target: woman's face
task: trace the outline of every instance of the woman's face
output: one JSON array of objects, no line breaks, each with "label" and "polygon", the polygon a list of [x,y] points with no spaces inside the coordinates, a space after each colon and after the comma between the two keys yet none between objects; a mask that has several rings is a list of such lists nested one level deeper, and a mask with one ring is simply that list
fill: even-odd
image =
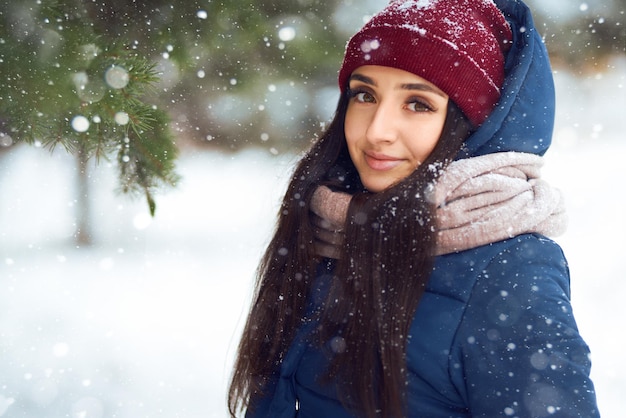
[{"label": "woman's face", "polygon": [[384,66],[361,66],[352,73],[349,82],[349,91],[350,97],[345,120],[345,135],[349,153],[364,186],[371,192],[379,192],[397,183],[412,173],[429,155],[439,140],[447,113],[448,96],[433,84],[422,78],[406,71]]}]

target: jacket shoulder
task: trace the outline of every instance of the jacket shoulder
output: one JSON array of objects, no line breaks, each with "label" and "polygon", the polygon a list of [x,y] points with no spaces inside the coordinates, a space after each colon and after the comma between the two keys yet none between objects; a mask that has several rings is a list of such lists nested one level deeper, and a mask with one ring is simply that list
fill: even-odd
[{"label": "jacket shoulder", "polygon": [[478,271],[463,316],[456,334],[451,360],[461,373],[455,374],[456,386],[462,389],[473,416],[501,416],[506,415],[525,416],[540,416],[551,410],[567,416],[598,416],[593,385],[589,377],[590,369],[589,348],[578,332],[570,301],[569,272],[566,259],[559,245],[542,235],[526,234],[477,251],[485,255],[484,263]]},{"label": "jacket shoulder", "polygon": [[[523,234],[513,238],[456,253],[447,254],[437,257],[433,273],[427,287],[427,291],[438,294],[443,294],[463,302],[468,303],[478,279],[484,282],[489,277],[499,276],[503,279],[529,280],[529,273],[536,274],[542,270],[549,273],[569,293],[569,270],[566,258],[560,246],[552,240],[538,234]],[[493,281],[486,281],[486,284],[498,285]],[[510,275],[514,269],[516,277]]]}]

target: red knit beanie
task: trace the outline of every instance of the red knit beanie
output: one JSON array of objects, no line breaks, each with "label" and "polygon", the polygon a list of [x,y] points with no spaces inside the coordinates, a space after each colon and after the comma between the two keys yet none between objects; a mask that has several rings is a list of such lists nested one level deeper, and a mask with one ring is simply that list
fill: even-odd
[{"label": "red knit beanie", "polygon": [[443,91],[455,102],[474,125],[478,126],[485,120],[499,99],[504,77],[504,53],[508,50],[512,37],[511,29],[502,13],[491,0],[392,0],[386,8],[376,15],[358,32],[348,42],[343,63],[339,73],[339,86],[342,92],[348,88],[348,79],[354,70],[363,65],[380,65],[404,70],[417,75],[434,84]]}]

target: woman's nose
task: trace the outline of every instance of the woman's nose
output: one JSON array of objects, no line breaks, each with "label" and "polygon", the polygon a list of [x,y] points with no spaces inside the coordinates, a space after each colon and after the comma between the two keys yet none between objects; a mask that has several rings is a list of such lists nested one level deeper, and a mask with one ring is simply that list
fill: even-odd
[{"label": "woman's nose", "polygon": [[397,128],[397,116],[393,108],[380,102],[372,114],[367,128],[366,135],[367,140],[372,143],[383,142],[394,142],[397,138],[398,133]]}]

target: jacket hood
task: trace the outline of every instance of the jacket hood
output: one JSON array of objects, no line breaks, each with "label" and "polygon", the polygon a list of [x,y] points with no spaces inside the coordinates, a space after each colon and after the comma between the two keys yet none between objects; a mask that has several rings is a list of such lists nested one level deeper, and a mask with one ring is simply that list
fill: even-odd
[{"label": "jacket hood", "polygon": [[466,148],[458,155],[459,159],[499,152],[514,151],[543,155],[550,146],[554,124],[555,106],[555,95],[553,77],[547,51],[540,35],[536,30],[530,10],[521,0],[495,0],[496,5],[504,14],[512,29],[513,41],[505,61],[505,78],[499,102],[484,123],[466,140]]}]

